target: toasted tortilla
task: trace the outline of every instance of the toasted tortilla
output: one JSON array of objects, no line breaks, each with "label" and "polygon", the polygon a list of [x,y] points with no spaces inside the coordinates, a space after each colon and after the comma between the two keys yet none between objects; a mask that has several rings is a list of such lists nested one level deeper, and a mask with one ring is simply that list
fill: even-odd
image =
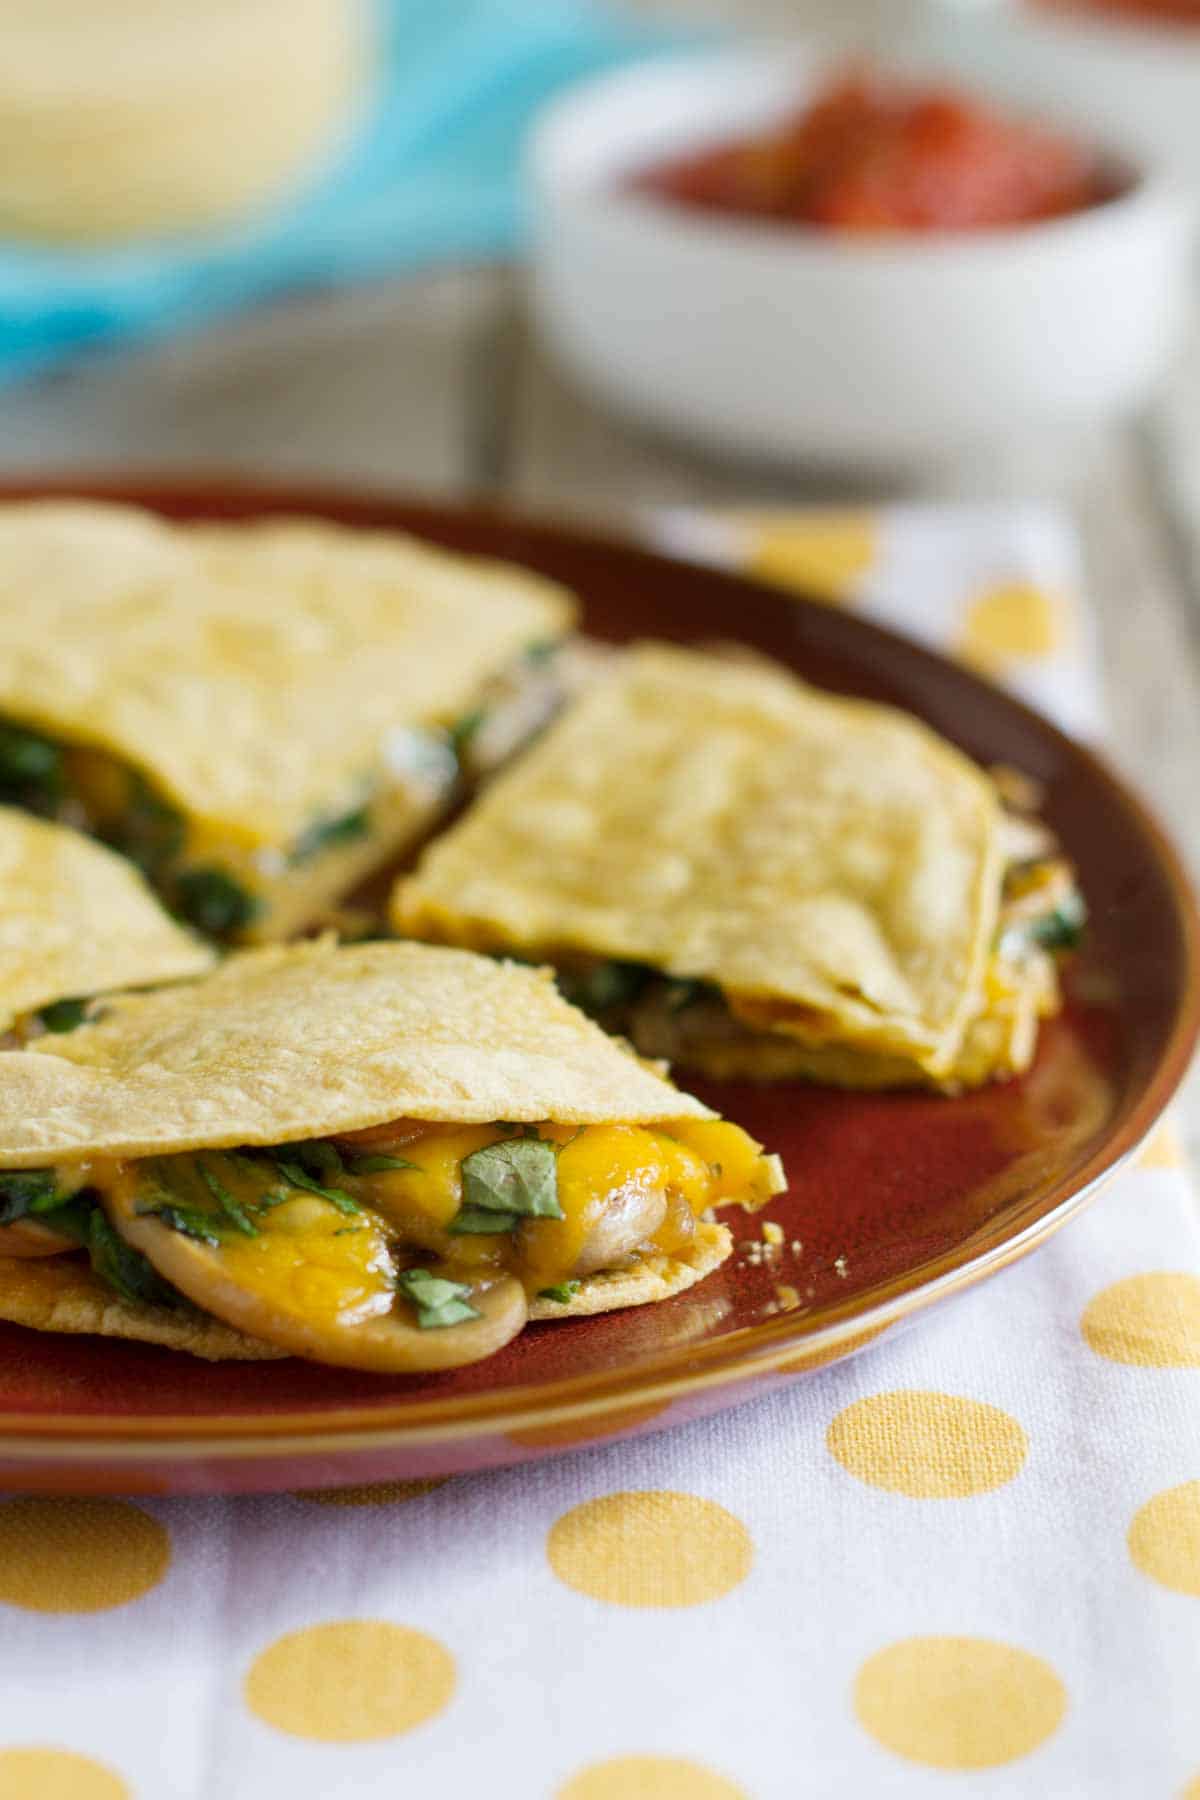
[{"label": "toasted tortilla", "polygon": [[564,1123],[641,1122],[713,1115],[568,1004],[557,991],[550,972],[424,945],[378,942],[341,946],[327,939],[233,955],[208,977],[187,986],[112,1000],[98,1021],[5,1056],[0,1091],[0,1167],[40,1166],[102,1154],[133,1157],[244,1144],[270,1144],[364,1128],[404,1117],[466,1123],[552,1120]]},{"label": "toasted tortilla", "polygon": [[997,917],[1002,869],[998,796],[979,768],[916,720],[890,708],[815,692],[782,670],[659,645],[637,647],[587,693],[427,853],[393,894],[394,927],[412,936],[551,959],[614,957],[720,987],[733,1013],[757,1030],[908,1059],[935,1076],[951,1069],[970,1018],[979,1010],[983,972]]},{"label": "toasted tortilla", "polygon": [[[170,1308],[126,1301],[114,1293],[77,1255],[35,1261],[0,1258],[0,1320],[47,1332],[75,1335],[87,1334],[154,1344],[210,1361],[283,1359],[287,1353],[261,1340],[249,1337],[192,1307]],[[632,1268],[589,1276],[566,1304],[534,1298],[528,1313],[531,1321],[581,1317],[664,1300],[693,1286],[722,1264],[732,1252],[732,1237],[723,1225],[699,1223],[693,1244],[683,1256],[648,1256]]]},{"label": "toasted tortilla", "polygon": [[529,1306],[530,1321],[589,1316],[630,1306],[648,1304],[672,1297],[703,1280],[732,1255],[733,1241],[728,1228],[720,1224],[699,1222],[691,1244],[683,1254],[671,1256],[663,1254],[642,1257],[632,1268],[600,1272],[584,1279],[578,1291],[565,1303],[535,1297]]},{"label": "toasted tortilla", "polygon": [[169,919],[133,865],[82,834],[7,807],[0,807],[0,1036],[21,1016],[61,999],[88,997],[121,988],[144,986],[200,975],[214,964],[213,950]]},{"label": "toasted tortilla", "polygon": [[70,1335],[95,1335],[162,1345],[210,1361],[281,1359],[286,1353],[274,1346],[237,1332],[213,1317],[191,1308],[170,1308],[126,1301],[94,1274],[85,1259],[75,1255],[66,1255],[34,1261],[0,1258],[0,1319],[37,1330]]},{"label": "toasted tortilla", "polygon": [[36,501],[0,505],[0,715],[73,744],[100,748],[141,772],[185,814],[198,837],[250,846],[288,846],[321,815],[337,810],[387,758],[389,741],[406,730],[449,724],[471,707],[483,682],[535,642],[559,636],[573,620],[574,602],[558,585],[510,565],[460,557],[396,533],[357,531],[297,517],[236,525],[175,525],[139,509],[81,501]]}]

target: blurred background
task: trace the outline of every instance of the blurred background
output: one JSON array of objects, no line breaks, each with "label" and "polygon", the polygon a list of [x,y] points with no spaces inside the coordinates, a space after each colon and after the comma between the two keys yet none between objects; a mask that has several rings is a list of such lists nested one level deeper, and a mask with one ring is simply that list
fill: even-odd
[{"label": "blurred background", "polygon": [[[2,0],[0,79],[0,473],[204,473],[497,497],[517,505],[630,523],[664,508],[859,508],[880,501],[1054,502],[1078,523],[1117,749],[1200,860],[1200,821],[1191,799],[1200,764],[1200,350],[1193,220],[1200,184],[1200,0],[571,0]],[[855,106],[814,113],[847,79],[864,89]],[[694,165],[714,144],[736,153],[713,170]]]}]

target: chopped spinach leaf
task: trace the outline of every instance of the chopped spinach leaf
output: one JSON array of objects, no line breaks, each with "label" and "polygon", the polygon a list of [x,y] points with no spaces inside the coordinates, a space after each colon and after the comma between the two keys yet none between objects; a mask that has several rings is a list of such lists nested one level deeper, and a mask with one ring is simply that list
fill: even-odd
[{"label": "chopped spinach leaf", "polygon": [[560,971],[558,978],[559,986],[568,1000],[592,1016],[630,1005],[637,997],[653,973],[639,963],[611,960],[598,963],[586,971]]},{"label": "chopped spinach leaf", "polygon": [[404,1158],[384,1153],[375,1153],[356,1157],[351,1157],[348,1162],[349,1172],[356,1176],[364,1176],[396,1170],[405,1170],[421,1172],[421,1166]]},{"label": "chopped spinach leaf", "polygon": [[363,802],[341,813],[318,817],[299,836],[292,845],[288,859],[292,866],[303,863],[332,847],[367,835],[370,819],[369,803]]},{"label": "chopped spinach leaf", "polygon": [[59,1195],[56,1175],[53,1170],[0,1171],[0,1225],[7,1225],[31,1215],[45,1214],[64,1202],[67,1197]]},{"label": "chopped spinach leaf", "polygon": [[258,1236],[258,1230],[244,1207],[236,1199],[207,1165],[198,1161],[196,1165],[198,1174],[224,1215],[236,1229],[246,1236]]},{"label": "chopped spinach leaf", "polygon": [[514,1212],[503,1212],[463,1203],[447,1227],[450,1235],[495,1235],[513,1230],[519,1222],[519,1215]]},{"label": "chopped spinach leaf", "polygon": [[563,1304],[568,1303],[578,1292],[581,1286],[581,1281],[577,1279],[570,1279],[561,1283],[546,1287],[538,1291],[537,1297]]},{"label": "chopped spinach leaf", "polygon": [[88,1003],[86,999],[66,998],[48,1004],[39,1010],[37,1016],[47,1031],[56,1034],[67,1033],[74,1030],[84,1022]]},{"label": "chopped spinach leaf", "polygon": [[93,1271],[123,1298],[134,1304],[145,1303],[156,1305],[176,1306],[181,1302],[177,1291],[159,1276],[147,1258],[127,1244],[112,1227],[99,1205],[92,1209],[88,1227],[86,1244]]},{"label": "chopped spinach leaf", "polygon": [[1082,938],[1087,918],[1086,906],[1081,895],[1074,893],[1064,899],[1053,912],[1035,921],[1029,934],[1039,946],[1050,951],[1068,950],[1077,947]]},{"label": "chopped spinach leaf", "polygon": [[561,647],[561,640],[553,638],[532,640],[524,649],[524,659],[526,663],[535,666],[544,664],[552,659],[558,652]]},{"label": "chopped spinach leaf", "polygon": [[222,1242],[217,1222],[210,1213],[172,1202],[162,1204],[138,1205],[135,1209],[140,1216],[152,1215],[166,1226],[184,1236],[213,1247],[219,1247]]},{"label": "chopped spinach leaf", "polygon": [[481,707],[466,713],[447,727],[447,735],[451,747],[456,757],[461,758],[487,718],[487,710]]},{"label": "chopped spinach leaf", "polygon": [[[558,1199],[555,1145],[536,1137],[520,1137],[485,1146],[464,1158],[461,1165],[464,1203],[451,1228],[455,1228],[464,1210],[472,1217],[475,1209],[507,1217],[565,1218]],[[494,1229],[507,1229],[502,1224]]]},{"label": "chopped spinach leaf", "polygon": [[699,979],[671,978],[666,981],[663,998],[668,1012],[677,1013],[713,995],[717,991],[708,983]]},{"label": "chopped spinach leaf", "polygon": [[67,1196],[58,1193],[53,1171],[16,1171],[0,1175],[0,1225],[30,1216],[87,1249],[93,1272],[128,1301],[165,1305],[179,1304],[179,1294],[159,1277],[148,1260],[126,1243],[110,1225],[92,1190],[82,1188]]},{"label": "chopped spinach leaf", "polygon": [[39,1209],[35,1216],[50,1229],[82,1245],[87,1243],[90,1227],[91,1216],[98,1204],[92,1190],[82,1189],[69,1198],[58,1202],[53,1208]]},{"label": "chopped spinach leaf", "polygon": [[64,754],[59,745],[37,733],[10,724],[0,724],[0,800],[9,801],[39,813],[52,815],[58,808],[65,794]]},{"label": "chopped spinach leaf", "polygon": [[414,1268],[402,1272],[396,1279],[396,1288],[416,1309],[418,1326],[423,1329],[440,1328],[462,1323],[481,1316],[466,1298],[472,1292],[469,1286],[439,1277],[428,1269]]},{"label": "chopped spinach leaf", "polygon": [[209,936],[220,937],[241,929],[251,922],[259,911],[259,902],[228,873],[217,866],[202,866],[183,870],[175,882],[176,907],[183,918]]},{"label": "chopped spinach leaf", "polygon": [[135,862],[148,875],[160,877],[181,854],[185,839],[185,821],[180,812],[157,793],[138,771],[129,771],[125,806],[120,818],[104,828],[103,835],[108,843]]},{"label": "chopped spinach leaf", "polygon": [[362,1210],[357,1202],[343,1190],[324,1186],[310,1175],[300,1164],[282,1159],[277,1153],[272,1156],[280,1173],[293,1187],[312,1193],[324,1199],[345,1215],[356,1215]]},{"label": "chopped spinach leaf", "polygon": [[330,1177],[342,1174],[344,1170],[344,1160],[337,1146],[327,1139],[311,1139],[292,1142],[286,1146],[287,1161],[296,1163],[312,1178],[324,1182]]}]

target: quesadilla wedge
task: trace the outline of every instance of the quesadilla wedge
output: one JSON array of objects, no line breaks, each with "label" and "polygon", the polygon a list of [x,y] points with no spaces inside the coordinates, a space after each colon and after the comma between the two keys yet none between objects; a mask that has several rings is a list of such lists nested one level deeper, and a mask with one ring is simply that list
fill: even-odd
[{"label": "quesadilla wedge", "polygon": [[200,975],[214,964],[213,949],[167,916],[135,868],[124,859],[79,833],[32,817],[16,809],[0,806],[0,1047],[17,1047],[43,1031],[66,1031],[82,1021],[89,998],[122,988],[144,987]]},{"label": "quesadilla wedge", "polygon": [[779,1161],[611,1038],[559,995],[551,973],[455,950],[393,943],[342,945],[328,939],[235,954],[203,981],[113,1001],[99,1020],[6,1057],[0,1093],[0,1221],[9,1229],[31,1224],[58,1238],[64,1285],[0,1259],[0,1316],[59,1330],[95,1330],[171,1343],[200,1355],[291,1353],[326,1363],[394,1372],[444,1369],[490,1356],[533,1319],[566,1317],[665,1298],[701,1279],[729,1256],[732,1240],[711,1209],[730,1203],[756,1210],[784,1187]]},{"label": "quesadilla wedge", "polygon": [[177,525],[135,508],[78,501],[39,501],[0,505],[0,800],[89,831],[139,863],[172,911],[216,939],[276,940],[319,921],[358,883],[411,848],[461,791],[462,782],[497,762],[548,716],[557,696],[555,651],[573,621],[574,603],[561,587],[515,567],[456,556],[399,534],[351,530],[298,517],[232,525]]},{"label": "quesadilla wedge", "polygon": [[917,720],[890,708],[820,693],[776,667],[650,644],[633,649],[565,711],[560,720],[429,849],[393,893],[392,925],[402,935],[553,962],[567,993],[642,1050],[722,1078],[812,1079],[854,1087],[929,1084],[952,1091],[1025,1068],[1034,1053],[1038,1020],[1060,1004],[1053,952],[1077,934],[1083,911],[1072,873],[1037,820],[1006,811],[995,781]]}]

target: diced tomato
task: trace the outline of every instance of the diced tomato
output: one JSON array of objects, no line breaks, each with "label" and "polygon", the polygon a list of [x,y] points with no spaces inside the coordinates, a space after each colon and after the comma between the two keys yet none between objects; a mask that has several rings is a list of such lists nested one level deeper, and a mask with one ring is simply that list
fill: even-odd
[{"label": "diced tomato", "polygon": [[853,233],[955,231],[1014,224],[1055,217],[1092,206],[1111,193],[1091,152],[1046,128],[1009,117],[988,105],[945,89],[911,90],[856,71],[839,79],[805,109],[757,136],[717,145],[640,174],[633,183],[638,190],[700,209]]}]

